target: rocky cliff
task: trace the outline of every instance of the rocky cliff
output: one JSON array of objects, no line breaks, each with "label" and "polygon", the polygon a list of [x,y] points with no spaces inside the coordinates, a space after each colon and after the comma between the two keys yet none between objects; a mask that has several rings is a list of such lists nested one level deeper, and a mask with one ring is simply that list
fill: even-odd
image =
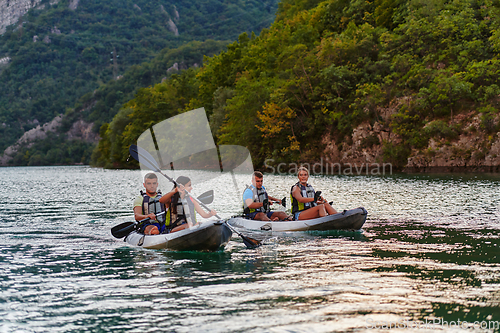
[{"label": "rocky cliff", "polygon": [[[51,121],[47,123],[36,127],[24,133],[24,135],[13,145],[8,147],[0,156],[0,166],[7,166],[14,156],[24,147],[30,147],[37,141],[45,139],[50,131],[56,133],[59,129],[64,118],[64,115],[57,116]],[[97,143],[99,139],[98,135],[91,130],[95,123],[88,123],[80,119],[72,124],[71,128],[65,133],[67,140],[79,140],[92,143]]]},{"label": "rocky cliff", "polygon": [[[472,110],[467,113],[456,115],[450,119],[442,120],[449,126],[455,126],[461,129],[458,135],[451,138],[438,135],[430,138],[426,147],[418,150],[413,149],[399,168],[406,172],[500,172],[500,132],[492,133],[485,129],[479,112]],[[374,123],[364,122],[355,128],[350,139],[338,145],[328,135],[322,139],[325,146],[322,162],[337,166],[331,173],[341,173],[345,170],[363,170],[362,174],[369,173],[377,174],[387,161],[384,150],[384,145],[400,146],[403,141],[388,125],[393,114],[393,109],[379,109],[380,119]],[[500,121],[500,115],[491,121],[497,125]]]},{"label": "rocky cliff", "polygon": [[37,6],[40,4],[41,0],[0,0],[0,34],[3,34],[5,31],[7,26],[17,23],[20,17],[22,17],[28,10]]}]

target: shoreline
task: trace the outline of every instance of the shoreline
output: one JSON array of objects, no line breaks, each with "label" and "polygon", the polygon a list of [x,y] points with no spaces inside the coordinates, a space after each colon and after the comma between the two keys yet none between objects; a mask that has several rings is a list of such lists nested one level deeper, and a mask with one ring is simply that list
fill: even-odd
[{"label": "shoreline", "polygon": [[[500,165],[496,166],[439,166],[417,167],[405,167],[403,168],[391,166],[390,163],[381,164],[377,166],[376,163],[371,164],[351,165],[347,164],[341,165],[337,163],[333,169],[329,169],[328,172],[317,172],[318,169],[310,168],[311,175],[320,175],[324,176],[333,175],[367,175],[369,176],[399,174],[417,175],[428,174],[445,174],[449,175],[460,174],[487,174],[500,175]],[[34,166],[20,165],[0,165],[0,168],[32,167],[35,168],[46,167],[75,166],[73,167],[83,166],[108,170],[140,170],[140,168],[132,168],[117,167],[109,168],[78,163],[76,164],[65,164],[43,165]],[[296,175],[294,169],[284,170],[277,172],[276,168],[271,167],[274,172],[270,172],[270,167],[263,166],[262,168],[254,168],[264,173],[272,175]],[[304,165],[309,167],[312,163],[301,163],[297,166]]]}]

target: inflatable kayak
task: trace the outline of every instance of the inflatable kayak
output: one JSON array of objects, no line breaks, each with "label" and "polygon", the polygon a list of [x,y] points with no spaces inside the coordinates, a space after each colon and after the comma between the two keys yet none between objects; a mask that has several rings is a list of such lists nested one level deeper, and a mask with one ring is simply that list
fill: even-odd
[{"label": "inflatable kayak", "polygon": [[151,235],[145,235],[136,231],[132,232],[126,236],[125,240],[128,244],[150,249],[168,249],[176,251],[216,251],[226,245],[231,237],[232,232],[228,226],[222,221],[208,221],[199,224],[191,228],[167,234]]},{"label": "inflatable kayak", "polygon": [[230,218],[227,222],[232,226],[242,228],[253,230],[276,231],[282,232],[293,231],[306,231],[317,230],[321,231],[332,230],[359,230],[365,222],[368,214],[366,210],[362,207],[354,209],[346,210],[336,214],[314,219],[307,220],[287,221],[264,221],[250,220],[240,216]]}]

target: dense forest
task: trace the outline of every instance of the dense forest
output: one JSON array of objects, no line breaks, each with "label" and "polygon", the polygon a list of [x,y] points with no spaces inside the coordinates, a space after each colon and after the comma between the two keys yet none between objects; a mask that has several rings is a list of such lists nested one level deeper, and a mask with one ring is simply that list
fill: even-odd
[{"label": "dense forest", "polygon": [[17,25],[10,26],[0,38],[0,59],[9,58],[10,62],[0,64],[0,151],[11,145],[27,131],[52,120],[56,115],[64,114],[63,122],[55,138],[51,136],[34,145],[22,147],[9,163],[16,165],[33,165],[79,163],[89,163],[93,143],[65,139],[65,133],[76,120],[80,119],[93,124],[93,132],[98,133],[102,124],[110,122],[124,103],[133,98],[138,88],[153,85],[170,76],[167,70],[175,64],[180,70],[194,66],[201,66],[205,55],[212,56],[220,52],[243,31],[259,31],[273,22],[277,5],[276,0],[258,2],[249,0],[229,1],[222,0],[176,1],[80,0],[77,9],[70,9],[66,0],[54,3],[47,0],[42,2],[43,7],[30,10]]},{"label": "dense forest", "polygon": [[[353,144],[353,130],[361,124],[389,133],[383,141],[380,136],[365,135],[358,146],[363,149],[378,146],[382,150],[378,162],[391,162],[396,167],[404,167],[411,154],[436,154],[429,146],[431,141],[443,146],[465,134],[480,131],[486,135],[486,147],[498,139],[499,126],[500,66],[500,2],[496,0],[385,0],[363,1],[333,0],[282,0],[274,23],[258,35],[244,33],[222,53],[206,58],[201,68],[188,70],[173,76],[168,80],[139,90],[134,98],[125,104],[111,122],[100,127],[101,140],[93,155],[94,165],[122,167],[129,165],[127,149],[145,129],[164,119],[187,110],[203,107],[207,110],[214,135],[219,144],[238,144],[248,147],[257,166],[262,166],[267,157],[279,162],[311,162],[319,159],[327,144],[334,145],[340,150]],[[479,120],[477,127],[465,125],[472,110]],[[466,158],[471,158],[471,151],[456,150],[455,154],[470,154]],[[484,158],[485,151],[479,151],[474,158]]]}]

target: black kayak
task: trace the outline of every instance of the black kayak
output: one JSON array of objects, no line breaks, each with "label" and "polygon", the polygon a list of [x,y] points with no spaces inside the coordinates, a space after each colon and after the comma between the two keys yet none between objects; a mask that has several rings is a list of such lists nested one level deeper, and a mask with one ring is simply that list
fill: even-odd
[{"label": "black kayak", "polygon": [[196,225],[190,228],[172,233],[155,235],[145,235],[136,231],[131,232],[125,239],[128,244],[150,249],[167,249],[177,251],[216,251],[224,247],[228,242],[232,236],[232,232],[228,226],[222,221],[207,221]]}]

